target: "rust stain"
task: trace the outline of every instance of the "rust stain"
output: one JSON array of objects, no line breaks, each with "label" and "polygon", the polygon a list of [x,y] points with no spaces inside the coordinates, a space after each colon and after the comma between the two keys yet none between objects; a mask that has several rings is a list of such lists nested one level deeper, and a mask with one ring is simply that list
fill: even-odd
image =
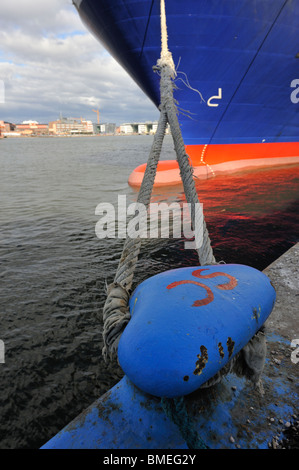
[{"label": "rust stain", "polygon": [[229,359],[230,358],[233,352],[235,343],[230,336],[229,338],[228,336],[227,343],[226,342],[228,350],[229,355]]},{"label": "rust stain", "polygon": [[136,295],[134,302],[133,309],[132,307],[131,317],[133,315],[134,311],[137,301],[137,300],[138,299]]},{"label": "rust stain", "polygon": [[219,352],[221,358],[223,359],[224,355],[224,350],[222,345],[220,341],[218,344],[218,348]]},{"label": "rust stain", "polygon": [[197,355],[198,359],[196,362],[196,367],[193,373],[195,375],[200,375],[202,372],[205,366],[208,361],[208,352],[207,348],[203,345],[202,344],[200,348],[201,354]]},{"label": "rust stain", "polygon": [[257,308],[253,308],[253,314],[252,319],[254,319],[258,322],[259,317],[260,319],[261,311],[261,307],[259,306],[258,310]]}]

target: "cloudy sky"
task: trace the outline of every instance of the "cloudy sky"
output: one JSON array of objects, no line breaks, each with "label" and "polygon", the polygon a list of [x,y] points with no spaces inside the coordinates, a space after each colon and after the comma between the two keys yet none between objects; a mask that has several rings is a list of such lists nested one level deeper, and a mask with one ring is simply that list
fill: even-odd
[{"label": "cloudy sky", "polygon": [[96,122],[98,116],[91,110],[100,109],[100,122],[114,122],[118,124],[128,121],[158,120],[158,112],[152,103],[94,37],[88,31],[81,21],[71,0],[2,0],[0,10],[0,84],[4,85],[5,92],[4,99],[0,97],[0,119],[16,123],[31,119],[42,123],[57,119],[60,115],[78,118],[83,117]]}]

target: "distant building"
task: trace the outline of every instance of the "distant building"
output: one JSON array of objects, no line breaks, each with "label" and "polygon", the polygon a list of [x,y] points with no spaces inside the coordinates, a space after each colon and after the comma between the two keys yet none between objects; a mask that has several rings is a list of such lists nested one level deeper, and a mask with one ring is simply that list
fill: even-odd
[{"label": "distant building", "polygon": [[5,125],[4,121],[0,120],[0,138],[2,138],[5,136],[3,135],[5,130]]},{"label": "distant building", "polygon": [[155,134],[157,130],[158,124],[157,122],[156,122],[152,124],[152,133]]},{"label": "distant building", "polygon": [[93,134],[94,132],[92,121],[88,121],[81,118],[80,119],[76,118],[62,118],[55,121],[49,122],[49,133],[53,135],[64,135],[87,134]]},{"label": "distant building", "polygon": [[94,133],[98,134],[113,135],[116,133],[116,124],[114,123],[104,123],[96,124],[94,123],[93,125],[94,129]]},{"label": "distant building", "polygon": [[148,121],[150,122],[140,123],[125,123],[120,125],[119,132],[123,134],[155,134],[156,130],[157,132],[158,122],[152,122]]},{"label": "distant building", "polygon": [[133,132],[133,128],[132,124],[129,124],[125,123],[120,125],[120,133],[127,134],[132,134]]},{"label": "distant building", "polygon": [[138,134],[147,134],[148,132],[148,128],[147,124],[138,124]]},{"label": "distant building", "polygon": [[36,121],[24,121],[20,124],[16,124],[14,129],[13,130],[20,134],[24,136],[31,136],[47,135],[48,133],[48,124],[41,124]]},{"label": "distant building", "polygon": [[6,134],[7,132],[11,132],[15,131],[16,127],[16,125],[12,123],[8,122],[5,121],[4,123],[5,129]]}]

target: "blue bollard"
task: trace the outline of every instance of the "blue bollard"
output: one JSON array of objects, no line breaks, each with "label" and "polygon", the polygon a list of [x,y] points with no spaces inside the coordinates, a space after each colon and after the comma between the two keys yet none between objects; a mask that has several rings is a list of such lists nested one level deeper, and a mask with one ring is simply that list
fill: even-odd
[{"label": "blue bollard", "polygon": [[230,264],[174,269],[151,277],[137,287],[130,299],[130,309],[132,317],[121,337],[118,350],[119,363],[128,378],[143,391],[155,396],[168,398],[186,395],[194,391],[213,376],[246,345],[264,323],[271,312],[275,302],[275,290],[265,274],[248,266]]},{"label": "blue bollard", "polygon": [[[186,443],[178,428],[164,412],[160,397],[170,398],[185,395],[190,405],[198,399],[192,393],[213,376],[239,352],[263,325],[271,312],[276,298],[275,290],[267,276],[253,268],[241,265],[215,265],[211,266],[175,269],[154,276],[141,283],[132,294],[130,301],[131,320],[123,333],[119,343],[119,362],[125,373],[123,379],[45,444],[41,449],[187,449]],[[214,448],[236,447],[230,440],[231,435],[238,434],[238,445],[242,448],[267,448],[269,438],[273,433],[266,422],[275,402],[277,416],[284,419],[296,409],[298,400],[288,379],[289,370],[286,366],[284,372],[274,383],[265,376],[267,391],[263,406],[255,411],[257,398],[246,384],[246,379],[230,374],[219,384],[218,393],[199,398],[205,403],[204,411],[192,415],[193,425],[207,446]],[[256,433],[243,433],[244,421],[250,407],[253,411],[251,418]]]}]

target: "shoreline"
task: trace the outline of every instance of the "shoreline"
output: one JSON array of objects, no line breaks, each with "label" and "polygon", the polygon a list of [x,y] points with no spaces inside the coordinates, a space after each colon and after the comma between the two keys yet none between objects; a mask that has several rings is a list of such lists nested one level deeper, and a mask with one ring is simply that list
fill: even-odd
[{"label": "shoreline", "polygon": [[123,137],[140,136],[153,137],[153,134],[141,134],[135,133],[127,134],[123,133],[125,134],[85,134],[63,135],[6,135],[2,137],[1,136],[1,140],[8,139],[17,139],[22,138],[26,139],[31,138],[65,138],[96,137]]}]

